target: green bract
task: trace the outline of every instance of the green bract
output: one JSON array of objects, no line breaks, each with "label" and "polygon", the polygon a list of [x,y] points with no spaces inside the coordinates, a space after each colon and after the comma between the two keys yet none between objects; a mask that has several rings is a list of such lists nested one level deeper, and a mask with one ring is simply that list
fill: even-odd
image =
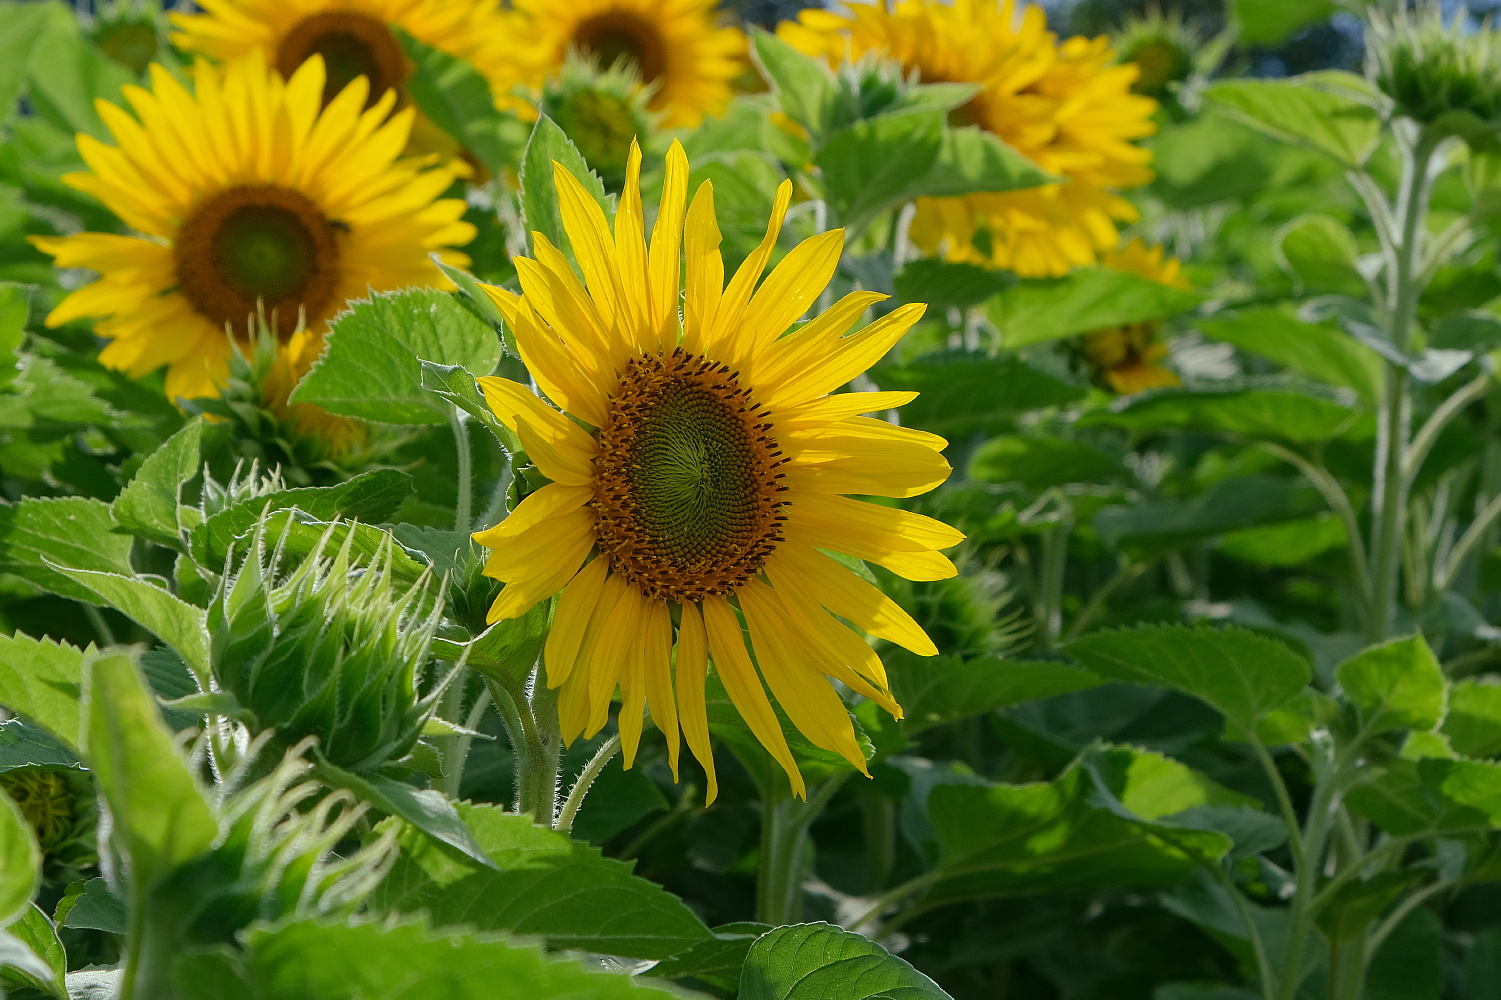
[{"label": "green bract", "polygon": [[1501,39],[1487,19],[1477,30],[1466,30],[1467,11],[1461,6],[1445,27],[1441,6],[1428,2],[1391,15],[1372,13],[1370,24],[1371,44],[1367,51],[1368,73],[1382,92],[1393,100],[1396,112],[1423,124],[1462,135],[1474,145],[1488,145],[1482,133],[1494,130],[1501,117]]},{"label": "green bract", "polygon": [[264,518],[255,531],[238,572],[226,580],[209,607],[208,621],[214,677],[222,689],[233,694],[258,727],[276,729],[276,745],[289,746],[307,737],[317,737],[319,754],[332,764],[357,772],[369,771],[412,750],[441,692],[442,683],[424,696],[418,690],[442,607],[428,572],[406,587],[398,584],[392,575],[393,541],[387,535],[369,558],[355,555],[353,530],[334,548],[337,525],[328,526],[309,555],[288,573],[284,571],[283,539],[268,534]]}]

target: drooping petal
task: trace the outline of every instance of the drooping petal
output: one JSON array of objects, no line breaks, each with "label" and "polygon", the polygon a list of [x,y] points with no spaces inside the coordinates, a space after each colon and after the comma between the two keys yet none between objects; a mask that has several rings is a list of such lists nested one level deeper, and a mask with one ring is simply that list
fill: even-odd
[{"label": "drooping petal", "polygon": [[675,684],[678,714],[684,737],[694,756],[706,772],[708,785],[705,803],[707,808],[717,797],[717,780],[708,728],[705,693],[707,673],[707,636],[702,615],[697,604],[685,601],[681,606],[681,613],[675,662]]}]

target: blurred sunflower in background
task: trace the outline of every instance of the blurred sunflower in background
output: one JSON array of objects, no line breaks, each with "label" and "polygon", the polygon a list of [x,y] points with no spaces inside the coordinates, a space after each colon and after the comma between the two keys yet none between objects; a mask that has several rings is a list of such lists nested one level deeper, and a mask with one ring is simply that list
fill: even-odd
[{"label": "blurred sunflower in background", "polygon": [[[717,115],[733,97],[732,82],[746,70],[747,46],[743,31],[721,22],[716,0],[573,0],[564,4],[552,0],[517,0],[512,4],[514,41],[509,46],[524,61],[514,82],[535,91],[562,68],[571,49],[594,61],[600,69],[608,69],[623,59],[635,67],[643,87],[649,88],[648,109],[661,113],[663,127],[696,127],[705,115]],[[496,85],[497,96],[510,89]]]},{"label": "blurred sunflower in background", "polygon": [[[548,685],[560,689],[559,714],[565,741],[603,728],[617,684],[623,697],[618,723],[629,768],[643,728],[643,705],[664,734],[674,775],[678,774],[679,728],[709,776],[709,801],[716,793],[704,692],[708,659],[747,725],[785,770],[796,795],[806,790],[765,688],[809,741],[866,770],[845,706],[827,676],[900,715],[879,657],[862,636],[833,616],[924,656],[937,653],[924,631],[889,597],[825,553],[841,552],[914,580],[950,579],[957,570],[940,551],[962,541],[961,532],[925,516],[844,496],[912,497],[931,490],[949,476],[942,437],[859,415],[909,403],[912,391],[832,394],[888,352],[926,308],[905,304],[847,337],[845,333],[883,294],[855,291],[785,337],[834,276],[843,246],[842,229],[801,242],[760,284],[792,196],[791,182],[781,183],[764,240],[725,285],[712,185],[706,181],[687,205],[689,164],[680,143],[668,152],[660,206],[648,249],[640,191],[641,152],[633,146],[613,230],[595,199],[560,165],[554,172],[563,222],[585,280],[581,284],[568,260],[539,233],[536,259],[517,258],[522,295],[488,288],[514,332],[523,359],[551,406],[524,384],[497,377],[480,379],[489,406],[518,436],[548,484],[529,496],[500,524],[473,537],[491,550],[484,573],[507,583],[487,616],[491,622],[518,617],[561,590],[544,654]],[[686,251],[686,292],[678,306]]]},{"label": "blurred sunflower in background", "polygon": [[[1159,321],[1152,320],[1088,332],[1079,341],[1077,357],[1089,371],[1093,382],[1122,395],[1149,389],[1180,385],[1178,375],[1160,363],[1168,353],[1168,347],[1156,341]],[[1130,272],[1171,287],[1185,289],[1192,286],[1182,274],[1180,261],[1174,257],[1166,257],[1162,246],[1148,247],[1138,239],[1115,251],[1106,252],[1101,262],[1104,266],[1120,271]]]},{"label": "blurred sunflower in background", "polygon": [[1061,43],[1047,30],[1044,10],[1030,4],[1019,12],[1013,0],[904,0],[889,10],[880,5],[853,4],[844,12],[810,9],[778,27],[779,35],[803,51],[836,63],[874,52],[893,57],[923,82],[980,83],[982,91],[950,115],[954,125],[974,124],[990,131],[1045,169],[1069,182],[1021,191],[919,201],[910,236],[916,246],[949,259],[1008,269],[1022,276],[1057,276],[1075,267],[1092,265],[1118,242],[1117,223],[1136,220],[1136,208],[1114,192],[1150,182],[1150,152],[1132,143],[1154,132],[1155,100],[1131,92],[1139,71],[1132,65],[1119,65],[1107,38],[1073,37]]},{"label": "blurred sunflower in background", "polygon": [[358,76],[369,80],[365,108],[373,107],[391,89],[400,92],[412,69],[393,27],[444,53],[472,62],[480,51],[492,51],[496,43],[498,4],[493,0],[200,0],[201,14],[174,13],[169,16],[177,30],[171,41],[180,48],[226,63],[256,50],[284,78],[290,78],[311,56],[321,56],[326,70],[321,98],[326,106]]},{"label": "blurred sunflower in background", "polygon": [[138,376],[167,365],[166,392],[174,400],[213,396],[226,380],[233,339],[247,345],[262,316],[289,352],[286,360],[298,378],[318,355],[327,321],[350,300],[377,290],[448,283],[428,257],[430,251],[461,267],[468,257],[452,249],[474,237],[461,199],[438,199],[454,180],[451,170],[398,162],[412,123],[411,108],[391,113],[397,96],[389,89],[372,105],[366,80],[358,77],[323,107],[327,78],[321,56],[310,58],[286,81],[257,52],[221,68],[201,61],[192,68],[193,93],[157,64],[151,67],[152,90],[131,86],[123,91],[136,116],[103,100],[95,105],[118,145],[79,135],[78,150],[92,172],[66,175],[67,183],[98,198],[136,234],[83,233],[30,239],[61,267],[90,268],[101,277],[67,296],[46,319],[52,328],[80,318],[98,318],[94,332],[110,341],[99,356],[104,365]]}]

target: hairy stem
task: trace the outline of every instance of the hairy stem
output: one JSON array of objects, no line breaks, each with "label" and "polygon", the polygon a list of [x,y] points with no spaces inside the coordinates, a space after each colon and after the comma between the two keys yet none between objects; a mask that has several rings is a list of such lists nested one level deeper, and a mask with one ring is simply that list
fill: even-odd
[{"label": "hairy stem", "polygon": [[770,779],[762,789],[762,823],[757,892],[757,921],[775,925],[797,923],[801,919],[804,858],[808,828],[823,810],[847,778],[847,773],[828,778],[816,788],[804,803],[794,799]]},{"label": "hairy stem", "polygon": [[608,762],[620,751],[621,741],[618,732],[602,745],[579,774],[554,824],[554,829],[566,833],[570,832],[578,811],[592,785]]},{"label": "hairy stem", "polygon": [[450,411],[450,424],[454,434],[457,456],[457,494],[454,531],[461,535],[468,535],[471,526],[472,484],[472,457],[465,413],[456,406],[451,406]]}]

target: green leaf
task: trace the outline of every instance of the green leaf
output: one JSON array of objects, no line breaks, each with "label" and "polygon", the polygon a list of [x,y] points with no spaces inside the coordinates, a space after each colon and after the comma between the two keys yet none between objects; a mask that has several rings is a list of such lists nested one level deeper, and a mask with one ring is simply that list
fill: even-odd
[{"label": "green leaf", "polygon": [[1311,680],[1311,666],[1281,642],[1240,628],[1193,628],[1177,625],[1149,625],[1138,628],[1095,632],[1069,644],[1066,651],[1083,667],[1103,677],[1130,683],[1179,690],[1213,707],[1243,731],[1250,732],[1257,721],[1296,697]]},{"label": "green leaf", "polygon": [[1346,695],[1359,711],[1362,729],[1367,736],[1403,729],[1425,731],[1433,729],[1444,718],[1446,682],[1441,668],[1422,636],[1414,635],[1368,648],[1341,663],[1334,674]]},{"label": "green leaf", "polygon": [[1009,435],[991,439],[975,451],[969,470],[970,478],[985,482],[1002,484],[1019,483],[1036,493],[1049,487],[1078,483],[1093,483],[1118,477],[1125,470],[1119,460],[1085,443],[1061,438]]},{"label": "green leaf", "polygon": [[1252,46],[1277,47],[1298,30],[1306,26],[1325,21],[1340,8],[1331,0],[1233,0],[1231,7],[1233,24],[1238,29],[1240,42]]},{"label": "green leaf", "polygon": [[[70,1000],[65,978],[68,963],[66,953],[51,920],[33,903],[27,903],[19,918],[8,924],[4,933],[25,945],[41,964],[41,968],[23,965],[10,965],[0,975],[12,986],[29,987],[60,1000]],[[42,967],[48,971],[42,975]]]},{"label": "green leaf", "polygon": [[1099,510],[1092,523],[1105,542],[1140,555],[1173,549],[1191,541],[1266,522],[1304,517],[1325,506],[1316,490],[1293,481],[1264,476],[1246,476],[1221,479],[1203,493],[1183,501],[1142,501],[1132,506],[1112,506]]},{"label": "green leaf", "polygon": [[1076,422],[1079,427],[1110,427],[1139,431],[1175,429],[1226,434],[1238,438],[1305,444],[1321,443],[1343,436],[1359,441],[1369,440],[1374,433],[1374,419],[1327,399],[1289,390],[1243,389],[1226,391],[1169,390],[1125,397],[1106,409],[1088,412]]},{"label": "green leaf", "polygon": [[928,304],[934,313],[952,308],[966,309],[980,304],[1012,284],[1015,279],[1007,273],[966,263],[953,263],[934,258],[923,258],[906,263],[894,278],[894,293],[902,302],[920,302]]},{"label": "green leaf", "polygon": [[994,135],[974,125],[961,128],[946,128],[942,134],[938,156],[926,173],[913,179],[904,192],[903,201],[919,197],[956,197],[974,193],[999,192],[1030,188],[1057,182],[1061,179],[1046,172]]},{"label": "green leaf", "polygon": [[112,142],[112,136],[95,109],[94,101],[100,98],[123,105],[121,87],[137,82],[134,74],[108,57],[83,36],[76,18],[63,4],[49,4],[49,25],[35,40],[30,50],[28,100],[36,111],[50,123],[66,132],[84,132],[105,142]]},{"label": "green leaf", "polygon": [[693,946],[681,953],[658,963],[644,974],[649,976],[673,979],[695,978],[731,990],[739,980],[748,950],[760,936],[773,929],[771,925],[746,921],[713,927],[714,939]]},{"label": "green leaf", "polygon": [[1082,398],[1087,390],[1032,367],[1014,355],[997,358],[975,352],[953,351],[924,356],[901,366],[882,365],[869,373],[881,389],[917,391],[922,395],[899,410],[903,424],[921,427],[939,434],[959,435],[987,425],[1002,424],[1018,412],[1070,402]]},{"label": "green leaf", "polygon": [[473,375],[464,367],[441,365],[424,360],[421,363],[421,386],[455,405],[482,423],[508,453],[514,454],[522,450],[518,436],[498,420],[482,398]]},{"label": "green leaf", "polygon": [[57,918],[62,926],[83,929],[95,929],[122,935],[126,933],[127,923],[125,902],[111,892],[105,879],[93,878],[70,887],[63,903],[59,904]]},{"label": "green leaf", "polygon": [[0,5],[0,21],[6,25],[6,31],[0,37],[0,120],[9,119],[24,85],[31,56],[42,33],[47,30],[60,4],[7,1]]},{"label": "green leaf", "polygon": [[1223,80],[1210,85],[1204,92],[1204,98],[1255,129],[1278,140],[1330,156],[1347,168],[1358,168],[1370,154],[1380,137],[1381,115],[1363,99],[1370,91],[1362,79],[1346,73],[1312,73],[1278,81],[1249,79]]},{"label": "green leaf", "polygon": [[[597,202],[608,220],[614,215],[613,201],[606,195],[602,183],[560,127],[545,115],[540,115],[524,150],[520,175],[522,223],[528,235],[528,244],[535,255],[532,232],[540,232],[558,249],[571,256],[572,248],[563,225],[554,178],[554,162],[558,163],[578,180]],[[434,358],[430,355],[422,355],[432,360],[448,360]]]},{"label": "green leaf", "polygon": [[138,899],[156,881],[180,865],[210,850],[219,832],[214,814],[177,750],[145,682],[128,655],[111,655],[92,662],[85,682],[86,702],[81,753],[92,772],[109,815],[111,836],[128,860],[131,883]]},{"label": "green leaf", "polygon": [[[954,902],[1039,893],[1173,885],[1195,869],[1190,857],[1130,821],[1091,804],[1097,790],[1087,771],[1072,766],[1053,782],[1015,785],[940,784],[928,794],[927,814],[939,841],[939,861],[933,872],[934,886],[921,901],[923,908]],[[1131,798],[1129,788],[1120,793]]]},{"label": "green leaf", "polygon": [[893,695],[904,710],[903,728],[910,736],[933,726],[988,713],[999,708],[1088,688],[1100,683],[1099,678],[1085,670],[1059,662],[1002,660],[991,656],[966,661],[954,656],[922,657],[901,650],[884,657]]},{"label": "green leaf", "polygon": [[331,322],[324,352],[291,395],[291,402],[316,404],[331,412],[390,424],[439,424],[447,422],[449,407],[422,388],[420,359],[464,367],[478,376],[491,374],[502,352],[496,332],[448,293],[431,289],[411,289],[375,294],[369,299],[357,300]]},{"label": "green leaf", "polygon": [[431,789],[420,790],[410,785],[379,774],[357,775],[320,759],[314,770],[321,780],[333,787],[347,789],[360,799],[369,802],[376,808],[404,820],[424,836],[454,848],[483,865],[494,867],[473,833],[448,800],[440,793]]},{"label": "green leaf", "polygon": [[478,929],[540,936],[552,947],[646,959],[665,958],[712,939],[712,934],[682,902],[651,882],[631,874],[632,864],[602,857],[597,849],[495,806],[459,804],[458,810],[493,863],[493,869],[479,866],[456,851],[410,829],[401,834],[402,853],[385,882],[370,899],[374,907],[403,913],[426,910],[437,925],[466,924]]},{"label": "green leaf", "polygon": [[807,130],[816,142],[821,142],[829,127],[838,95],[838,87],[831,73],[820,61],[801,52],[772,33],[759,28],[751,30],[753,58],[764,76],[771,84],[783,112]]},{"label": "green leaf", "polygon": [[210,672],[209,643],[203,610],[187,603],[143,578],[122,576],[118,574],[53,567],[70,579],[87,588],[96,596],[94,600],[115,608],[154,634],[176,653],[201,681],[206,682]]},{"label": "green leaf", "polygon": [[1273,244],[1273,251],[1279,264],[1293,279],[1300,292],[1323,292],[1360,296],[1368,293],[1368,287],[1357,269],[1358,246],[1349,228],[1325,214],[1309,214],[1293,220],[1279,230]]},{"label": "green leaf", "polygon": [[[82,766],[70,749],[44,730],[21,719],[12,719],[0,724],[0,773],[21,768],[78,769]],[[0,636],[0,644],[9,641]],[[0,659],[5,655],[0,651]]]},{"label": "green leaf", "polygon": [[1393,757],[1362,775],[1363,781],[1345,794],[1345,802],[1355,813],[1372,821],[1378,828],[1396,837],[1431,832],[1439,834],[1456,829],[1485,826],[1489,820],[1484,813],[1446,797],[1439,789],[1448,771],[1437,766],[1448,762],[1426,760],[1419,762]]},{"label": "green leaf", "polygon": [[42,856],[32,828],[19,807],[8,795],[0,794],[0,927],[10,925],[29,905],[40,883]]},{"label": "green leaf", "polygon": [[1478,310],[1467,310],[1448,315],[1439,322],[1428,341],[1428,348],[1444,350],[1472,350],[1482,354],[1501,346],[1501,318],[1491,313]]},{"label": "green leaf", "polygon": [[177,549],[183,548],[178,511],[182,488],[198,472],[202,420],[194,419],[187,423],[144,461],[135,475],[113,502],[110,510],[121,526],[132,533]]},{"label": "green leaf", "polygon": [[473,66],[461,59],[424,44],[399,29],[396,33],[413,69],[402,88],[424,115],[483,163],[492,175],[498,175],[502,167],[518,166],[520,152],[526,141],[528,129],[515,115],[500,112],[495,107],[489,83]]},{"label": "green leaf", "polygon": [[199,563],[216,568],[222,566],[232,543],[253,531],[264,512],[296,509],[308,517],[323,522],[342,519],[378,522],[391,517],[415,490],[411,475],[392,469],[376,469],[333,486],[290,489],[240,501],[211,516],[191,533],[191,550]]},{"label": "green leaf", "polygon": [[[26,337],[26,327],[29,317],[29,290],[27,286],[9,282],[0,282],[0,387],[7,385],[15,378],[18,372],[17,363],[19,350]],[[0,51],[7,45],[10,35],[0,40]],[[28,4],[28,9],[37,10],[40,5]],[[0,7],[0,16],[5,16],[5,7]],[[4,81],[0,79],[0,91],[3,91]],[[5,73],[5,69],[0,67],[0,78]],[[3,103],[3,93],[0,93],[0,103]],[[23,16],[13,13],[9,16]]]},{"label": "green leaf", "polygon": [[827,195],[838,220],[847,228],[854,239],[876,216],[914,198],[955,196],[984,191],[1003,191],[1033,187],[1057,180],[991,135],[973,127],[956,130],[946,128],[944,111],[921,108],[861,120],[832,132],[814,158],[821,170]]},{"label": "green leaf", "polygon": [[1367,406],[1374,406],[1380,395],[1384,367],[1381,358],[1373,351],[1345,333],[1334,323],[1312,324],[1297,319],[1289,306],[1272,306],[1245,309],[1233,314],[1198,321],[1196,327],[1207,336],[1230,343],[1248,353],[1255,354],[1328,384],[1353,389]]},{"label": "green leaf", "polygon": [[18,632],[9,638],[0,634],[0,704],[47,730],[70,751],[77,752],[80,730],[80,708],[84,662],[98,654],[92,644],[85,650],[50,639],[37,640]]},{"label": "green leaf", "polygon": [[1195,308],[1201,299],[1197,293],[1165,285],[1133,273],[1102,267],[1077,269],[1060,278],[1023,279],[991,299],[986,308],[987,317],[999,332],[1003,346],[1010,349],[1105,328],[1159,319]]},{"label": "green leaf", "polygon": [[1220,543],[1219,552],[1258,565],[1273,567],[1294,567],[1302,565],[1325,552],[1344,547],[1347,541],[1343,523],[1331,514],[1325,513],[1314,517],[1277,524],[1242,529],[1228,532]]},{"label": "green leaf", "polygon": [[1493,677],[1467,679],[1457,682],[1449,689],[1448,710],[1442,725],[1442,732],[1447,736],[1454,751],[1464,757],[1485,758],[1501,755],[1501,684]]},{"label": "green leaf", "polygon": [[128,575],[133,573],[129,558],[133,540],[129,535],[115,534],[116,522],[107,504],[91,498],[70,497],[54,499],[26,499],[14,505],[0,505],[0,573],[11,573],[44,590],[73,599],[98,604],[98,599],[93,592],[46,565],[44,559],[58,565]]},{"label": "green leaf", "polygon": [[1443,795],[1447,801],[1480,813],[1494,827],[1501,827],[1501,763],[1490,761],[1452,760],[1429,758],[1417,762],[1418,773],[1424,784]]},{"label": "green leaf", "polygon": [[388,925],[303,921],[253,927],[243,934],[244,950],[240,955],[227,948],[188,955],[178,961],[174,976],[182,996],[201,996],[204,983],[214,983],[228,1000],[493,1000],[498,996],[525,996],[526,1000],[646,1000],[664,995],[683,996],[679,991],[589,967],[575,960],[547,955],[540,947],[487,935],[433,931],[420,924]]},{"label": "green leaf", "polygon": [[434,644],[434,656],[455,662],[468,650],[467,665],[481,674],[494,677],[510,688],[523,684],[535,663],[547,636],[551,618],[552,605],[544,600],[521,617],[497,622],[467,644],[436,640]]},{"label": "green leaf", "polygon": [[841,1000],[950,1000],[950,995],[904,960],[867,938],[821,922],[778,927],[764,934],[751,946],[742,971],[738,997],[742,1000],[823,1000],[837,996]]}]

